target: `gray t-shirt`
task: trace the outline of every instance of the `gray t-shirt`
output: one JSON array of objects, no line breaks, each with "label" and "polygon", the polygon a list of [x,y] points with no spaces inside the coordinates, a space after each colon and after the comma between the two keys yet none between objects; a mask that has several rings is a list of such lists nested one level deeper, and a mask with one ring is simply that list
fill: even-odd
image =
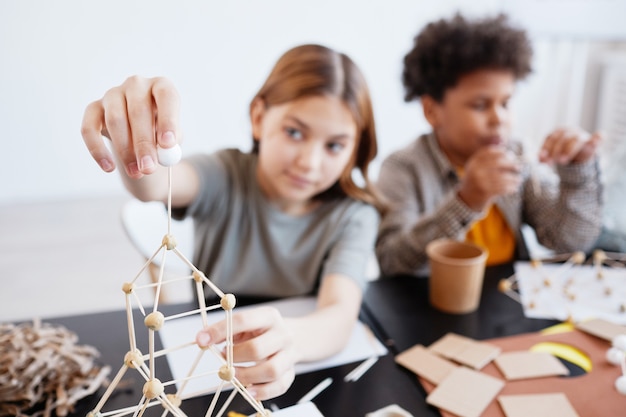
[{"label": "gray t-shirt", "polygon": [[187,159],[198,172],[200,179],[200,191],[195,201],[187,208],[174,210],[174,217],[192,216],[194,220],[195,238],[194,265],[223,291],[245,296],[284,297],[316,293],[320,279],[327,274],[340,273],[353,279],[362,289],[365,283],[365,268],[374,246],[379,220],[378,212],[370,205],[345,197],[325,202],[312,212],[302,216],[292,216],[281,212],[270,204],[260,190],[256,177],[257,156],[229,148],[212,154],[195,155]]}]

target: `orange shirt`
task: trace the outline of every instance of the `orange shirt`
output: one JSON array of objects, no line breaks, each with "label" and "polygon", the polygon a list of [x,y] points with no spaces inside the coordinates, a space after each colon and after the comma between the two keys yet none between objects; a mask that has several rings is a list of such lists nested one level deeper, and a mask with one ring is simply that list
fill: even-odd
[{"label": "orange shirt", "polygon": [[487,265],[494,265],[509,262],[513,260],[515,251],[515,235],[508,225],[504,217],[496,205],[492,205],[486,217],[473,224],[472,228],[467,232],[466,241],[471,242],[488,249],[489,253],[487,261]]}]

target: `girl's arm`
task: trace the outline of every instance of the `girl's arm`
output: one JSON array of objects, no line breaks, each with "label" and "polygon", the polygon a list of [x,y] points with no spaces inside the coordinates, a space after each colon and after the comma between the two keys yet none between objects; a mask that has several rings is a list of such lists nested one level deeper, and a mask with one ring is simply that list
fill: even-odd
[{"label": "girl's arm", "polygon": [[[236,368],[236,377],[259,401],[281,395],[289,388],[295,377],[294,365],[298,362],[316,360],[327,357],[341,350],[347,342],[358,316],[362,295],[360,288],[351,278],[338,274],[331,274],[324,278],[319,292],[316,310],[310,314],[296,318],[283,318],[276,309],[269,307],[262,307],[233,314],[234,348],[234,362],[255,362],[254,366]],[[197,336],[197,344],[202,347],[223,342],[226,337],[226,325],[224,320],[200,331]]]},{"label": "girl's arm", "polygon": [[330,274],[323,279],[318,295],[316,311],[306,316],[286,320],[287,325],[293,336],[298,362],[318,360],[334,354],[341,350],[347,343],[359,313],[363,293],[353,279],[339,274]]},{"label": "girl's arm", "polygon": [[[166,201],[168,192],[167,169],[158,164],[157,147],[170,148],[176,145],[182,136],[179,127],[179,95],[174,86],[165,78],[143,78],[135,76],[128,78],[122,85],[109,89],[100,100],[95,101],[88,105],[85,111],[81,127],[81,132],[84,142],[93,158],[105,172],[112,172],[118,164],[124,167],[120,171],[125,186],[134,196],[143,201]],[[184,206],[191,202],[198,190],[198,179],[194,170],[188,165],[181,163],[173,167],[174,178],[172,201],[174,206]],[[111,150],[106,146],[103,136],[109,138]]]}]

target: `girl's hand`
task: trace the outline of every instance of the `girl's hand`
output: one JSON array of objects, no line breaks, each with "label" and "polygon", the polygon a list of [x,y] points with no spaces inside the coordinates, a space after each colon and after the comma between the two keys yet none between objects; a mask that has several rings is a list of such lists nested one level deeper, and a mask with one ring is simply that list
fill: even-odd
[{"label": "girl's hand", "polygon": [[[233,359],[235,363],[254,362],[251,366],[236,366],[235,376],[248,390],[256,399],[264,400],[276,397],[284,393],[292,383],[295,377],[294,367],[297,360],[294,347],[293,338],[286,325],[282,316],[274,307],[260,307],[233,314],[233,332],[234,336]],[[197,334],[196,341],[200,347],[206,347],[212,344],[218,344],[226,341],[226,321],[222,320],[218,323],[206,327]]]},{"label": "girl's hand", "polygon": [[587,161],[593,157],[601,140],[601,135],[597,133],[591,135],[583,130],[563,129],[558,129],[547,137],[539,153],[539,161],[545,163],[551,163],[563,165],[574,163],[582,163]]},{"label": "girl's hand", "polygon": [[112,172],[116,166],[115,160],[102,139],[103,135],[110,139],[112,150],[124,166],[128,177],[139,178],[146,174],[152,174],[157,169],[157,144],[166,149],[175,146],[181,137],[179,130],[179,116],[180,100],[177,90],[166,78],[145,78],[134,76],[129,78],[122,85],[109,89],[101,99],[88,105],[84,114],[81,129],[82,138],[93,158],[105,172]]}]

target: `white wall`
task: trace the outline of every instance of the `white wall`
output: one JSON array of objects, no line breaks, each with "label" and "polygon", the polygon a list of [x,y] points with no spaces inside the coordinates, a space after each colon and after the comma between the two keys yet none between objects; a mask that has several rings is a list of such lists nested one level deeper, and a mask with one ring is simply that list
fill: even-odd
[{"label": "white wall", "polygon": [[[0,203],[99,195],[123,191],[116,175],[103,174],[91,159],[83,145],[79,130],[84,107],[130,75],[163,75],[172,79],[181,93],[185,152],[206,151],[227,146],[249,147],[248,103],[280,54],[290,47],[303,42],[322,43],[348,53],[361,67],[369,81],[375,103],[383,154],[416,133],[417,106],[403,104],[400,77],[402,56],[410,46],[414,34],[426,21],[455,10],[464,1],[393,1],[377,2],[322,0],[311,2],[296,2],[287,0],[179,1],[151,0],[134,1],[124,0],[91,1],[71,0],[5,0],[0,3],[0,119],[3,162],[0,166]],[[462,9],[470,12],[495,9],[496,0],[482,0]]]},{"label": "white wall", "polygon": [[516,1],[496,0],[439,0],[391,0],[372,2],[357,0],[318,0],[312,3],[283,0],[242,0],[220,1],[180,0],[111,0],[103,1],[59,0],[3,0],[0,4],[0,119],[3,162],[0,166],[0,204],[124,193],[116,174],[105,175],[91,159],[83,145],[79,130],[84,107],[131,74],[168,76],[178,86],[183,102],[184,152],[208,151],[227,146],[249,148],[248,103],[280,54],[293,45],[308,42],[322,43],[348,53],[363,70],[369,82],[375,105],[381,153],[378,160],[426,129],[417,104],[404,104],[400,77],[402,60],[418,30],[429,21],[459,9],[470,15],[495,12],[503,7],[518,8]]}]

